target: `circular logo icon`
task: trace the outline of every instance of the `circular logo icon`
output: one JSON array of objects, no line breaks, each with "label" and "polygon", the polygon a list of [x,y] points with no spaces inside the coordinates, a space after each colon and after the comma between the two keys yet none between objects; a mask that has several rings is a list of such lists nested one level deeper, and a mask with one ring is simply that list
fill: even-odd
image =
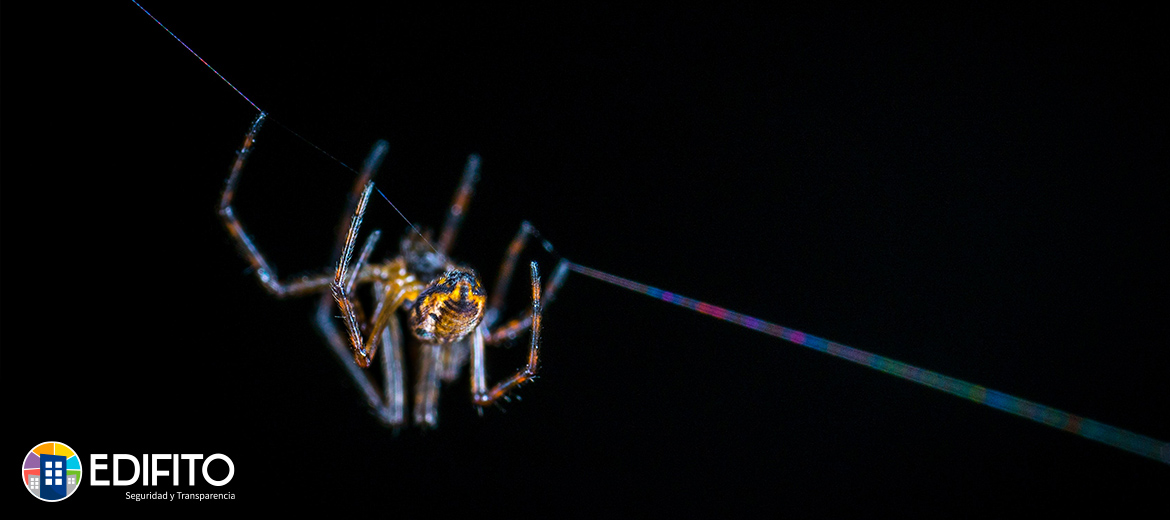
[{"label": "circular logo icon", "polygon": [[83,473],[80,458],[77,453],[65,444],[57,442],[44,442],[30,450],[24,461],[22,472],[24,483],[29,492],[43,501],[54,502],[67,498],[79,487]]}]

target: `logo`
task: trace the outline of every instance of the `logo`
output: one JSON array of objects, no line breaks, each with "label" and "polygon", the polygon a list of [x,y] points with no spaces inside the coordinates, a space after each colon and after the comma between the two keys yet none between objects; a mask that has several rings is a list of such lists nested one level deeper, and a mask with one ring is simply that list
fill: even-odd
[{"label": "logo", "polygon": [[57,442],[44,442],[30,450],[24,461],[22,472],[24,483],[29,492],[43,501],[56,502],[67,498],[79,487],[83,473],[80,458],[75,451],[65,444]]}]

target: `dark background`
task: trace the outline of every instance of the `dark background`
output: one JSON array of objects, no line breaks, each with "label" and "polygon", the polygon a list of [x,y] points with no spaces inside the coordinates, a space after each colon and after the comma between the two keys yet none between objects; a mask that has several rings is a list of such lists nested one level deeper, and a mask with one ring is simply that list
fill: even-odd
[{"label": "dark background", "polygon": [[[522,219],[530,220],[568,259],[1166,441],[1170,436],[1166,341],[1167,136],[1164,27],[1142,12],[783,12],[736,10],[442,8],[430,10],[311,7],[170,6],[153,1],[145,6],[276,120],[355,168],[376,138],[392,144],[379,186],[413,221],[439,226],[468,152],[483,155],[482,177],[454,255],[492,274]],[[473,510],[489,515],[589,515],[609,511],[717,513],[745,506],[776,514],[1043,512],[1151,505],[1164,510],[1170,467],[576,275],[546,310],[542,379],[521,391],[522,401],[479,417],[469,403],[466,377],[444,391],[439,430],[393,433],[378,424],[310,322],[315,299],[277,301],[262,291],[214,215],[223,180],[255,110],[128,1],[97,12],[3,13],[2,356],[13,498],[17,460],[39,441],[64,441],[87,457],[92,453],[225,453],[235,461],[234,504],[374,503],[391,515]],[[237,212],[282,275],[329,267],[332,233],[353,175],[275,123],[264,128],[237,198]],[[157,488],[85,488],[64,504],[138,507],[123,495]],[[375,201],[365,221],[393,242],[406,225],[384,201]],[[516,348],[489,350],[492,377],[521,365],[525,352]],[[526,304],[522,285],[509,295],[512,310]],[[547,273],[554,259],[532,252]]]}]

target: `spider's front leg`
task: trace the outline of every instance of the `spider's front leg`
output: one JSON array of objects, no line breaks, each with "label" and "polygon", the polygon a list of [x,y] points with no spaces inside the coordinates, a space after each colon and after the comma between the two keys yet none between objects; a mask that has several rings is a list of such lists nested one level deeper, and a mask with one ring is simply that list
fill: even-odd
[{"label": "spider's front leg", "polygon": [[488,390],[486,382],[486,371],[484,361],[484,338],[486,334],[486,326],[480,325],[472,334],[472,395],[473,403],[481,407],[494,403],[520,385],[534,378],[538,369],[540,342],[540,334],[542,310],[540,277],[536,261],[530,264],[531,272],[532,306],[530,318],[531,328],[531,341],[527,364],[513,375]]},{"label": "spider's front leg", "polygon": [[[400,328],[393,314],[382,336],[381,343],[384,347],[381,366],[383,374],[382,390],[368,372],[353,362],[353,351],[350,339],[339,330],[336,321],[336,303],[330,291],[320,298],[315,318],[316,326],[355,384],[366,398],[367,403],[379,418],[388,426],[397,428],[405,424],[404,403],[405,396],[404,365]],[[347,232],[351,223],[351,217],[358,205],[368,183],[376,174],[390,147],[386,141],[380,140],[374,144],[364,163],[359,176],[355,180],[352,192],[337,229],[337,240],[331,257],[340,258],[347,241]],[[366,262],[380,234],[376,229],[367,239],[353,271],[359,271]],[[374,281],[374,293],[381,296],[385,293],[382,282]],[[357,277],[353,276],[346,293],[352,298]],[[355,305],[359,322],[364,320],[360,306]]]},{"label": "spider's front leg", "polygon": [[[396,310],[407,300],[417,295],[422,285],[411,277],[406,276],[405,270],[398,265],[399,276],[392,276],[391,272],[397,264],[393,263],[380,271],[363,269],[378,235],[376,230],[367,241],[358,260],[351,267],[350,262],[369,198],[374,188],[373,181],[367,183],[352,217],[351,223],[333,279],[329,286],[332,294],[342,313],[342,317],[349,335],[355,361],[361,367],[367,367],[377,352],[378,342]],[[354,295],[354,289],[359,279],[365,277],[384,285],[383,293],[378,297],[367,339],[362,338],[364,315]]]},{"label": "spider's front leg", "polygon": [[325,276],[306,277],[288,282],[282,282],[255,245],[251,237],[235,215],[232,204],[236,189],[247,159],[250,154],[257,134],[261,128],[267,114],[262,111],[253,122],[236,157],[222,193],[218,213],[241,254],[248,260],[259,281],[269,292],[278,297],[282,297],[305,294],[323,290],[329,283],[329,278]]}]

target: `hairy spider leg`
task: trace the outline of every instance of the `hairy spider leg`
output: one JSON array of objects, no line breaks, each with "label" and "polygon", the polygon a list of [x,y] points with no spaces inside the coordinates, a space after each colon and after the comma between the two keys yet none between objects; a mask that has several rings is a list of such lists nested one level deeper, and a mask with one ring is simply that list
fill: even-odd
[{"label": "hairy spider leg", "polygon": [[380,392],[368,373],[354,362],[349,342],[336,327],[331,305],[323,311],[318,310],[315,321],[317,328],[325,338],[351,378],[365,397],[368,404],[382,422],[391,427],[397,427],[404,424],[404,416],[405,381],[401,334],[396,316],[391,316],[387,325],[382,334],[382,343],[385,347],[381,360],[381,366],[384,376],[384,389]]},{"label": "hairy spider leg", "polygon": [[507,289],[510,285],[511,279],[521,252],[527,244],[529,238],[537,232],[528,221],[523,221],[516,235],[510,243],[506,251],[504,259],[500,267],[483,322],[490,328],[499,319]]},{"label": "hairy spider leg", "polygon": [[440,378],[445,382],[453,382],[459,375],[462,369],[466,364],[470,356],[470,341],[466,337],[462,340],[444,344],[440,359],[442,363],[438,366]]},{"label": "hairy spider leg", "polygon": [[[383,377],[383,388],[380,392],[367,372],[353,362],[353,351],[348,340],[342,336],[334,318],[335,301],[330,292],[320,297],[314,323],[352,379],[366,398],[367,403],[382,422],[391,427],[399,427],[405,423],[405,367],[400,326],[396,316],[391,315],[383,332],[381,344],[385,346],[381,362]],[[342,253],[346,243],[351,215],[357,207],[367,184],[375,177],[389,149],[388,142],[379,139],[371,149],[353,186],[347,205],[337,226],[337,237],[332,256],[337,259]],[[359,264],[364,264],[380,233],[376,229],[368,239],[359,260]],[[384,285],[376,280],[373,286],[375,300],[385,294]],[[354,284],[350,284],[346,291],[352,296]],[[355,299],[355,310],[360,311],[360,306]]]},{"label": "hairy spider leg", "polygon": [[[349,219],[345,216],[354,213],[358,205],[362,200],[362,196],[367,186],[375,175],[383,160],[389,146],[385,140],[378,140],[363,163],[363,167],[355,182],[346,208],[337,228],[337,238],[332,256],[337,259],[343,254],[346,244]],[[346,288],[346,293],[352,298],[357,279],[356,273],[360,273],[362,265],[366,264],[374,246],[380,237],[380,230],[375,229],[363,247],[363,251],[353,269],[355,276],[351,276]],[[324,312],[330,312],[334,302],[330,294],[325,294],[320,299],[319,306],[324,307]],[[364,323],[365,317],[358,300],[353,300],[353,304],[359,319],[359,323]]]},{"label": "hairy spider leg", "polygon": [[281,298],[291,296],[306,294],[322,290],[328,286],[330,278],[326,276],[309,276],[291,281],[280,282],[275,271],[256,247],[252,239],[234,213],[232,205],[236,189],[247,159],[250,154],[257,134],[262,126],[267,114],[262,111],[255,119],[245,137],[243,145],[238,152],[222,194],[218,213],[241,254],[247,259],[261,284],[273,295]]},{"label": "hairy spider leg", "polygon": [[542,313],[540,276],[536,262],[530,262],[532,302],[530,318],[531,326],[531,337],[529,354],[527,363],[513,375],[497,384],[488,391],[486,381],[486,371],[484,361],[484,339],[487,329],[482,323],[472,334],[472,395],[473,403],[482,408],[495,402],[522,384],[533,379],[538,371],[541,319]]},{"label": "hairy spider leg", "polygon": [[[369,239],[363,249],[363,253],[351,268],[350,261],[363,218],[368,205],[368,200],[374,188],[374,181],[368,181],[353,215],[341,256],[338,260],[330,290],[342,313],[342,318],[349,335],[355,362],[362,367],[367,367],[376,354],[379,340],[391,317],[405,302],[414,300],[427,285],[408,272],[405,261],[400,258],[381,266],[365,268],[364,260],[372,246]],[[373,321],[368,333],[368,339],[363,340],[362,319],[358,318],[360,306],[351,293],[357,277],[370,281],[381,281],[384,291],[377,295]],[[370,238],[376,238],[376,233]]]},{"label": "hairy spider leg", "polygon": [[[484,319],[485,329],[491,329],[501,315],[504,298],[511,281],[520,254],[532,236],[540,237],[540,233],[529,222],[524,221],[506,251]],[[527,309],[518,317],[506,323],[484,337],[485,343],[494,345],[506,340],[514,339],[522,330],[529,328],[532,320],[532,309]],[[562,259],[554,269],[551,277],[543,291],[544,303],[549,303],[554,299],[557,291],[564,281],[569,271],[569,263]],[[542,239],[542,246],[550,252],[554,251],[552,245]]]},{"label": "hairy spider leg", "polygon": [[[385,405],[384,410],[378,410],[385,415],[387,423],[393,426],[397,426],[403,424],[405,420],[405,404],[406,390],[405,367],[401,329],[397,316],[392,314],[389,319],[387,327],[383,333],[383,343],[386,347],[381,358],[384,375]],[[353,366],[350,362],[345,364]]]},{"label": "hairy spider leg", "polygon": [[[394,427],[402,426],[405,420],[405,368],[401,330],[397,317],[394,313],[390,313],[381,334],[381,344],[385,346],[381,361],[384,383],[381,393],[369,375],[359,364],[354,362],[354,352],[349,339],[344,337],[337,326],[333,311],[334,300],[330,297],[328,306],[319,306],[315,321],[316,325],[352,379],[365,396],[368,404],[386,425]],[[375,296],[386,295],[383,282],[375,281],[373,285]]]},{"label": "hairy spider leg", "polygon": [[[290,281],[281,281],[234,213],[232,205],[239,180],[267,114],[262,111],[253,121],[236,156],[222,194],[218,213],[237,248],[248,262],[263,287],[276,297],[286,297],[326,291],[336,277],[327,275],[309,276]],[[393,355],[382,356],[387,388],[383,397],[367,373],[350,361],[353,355],[348,343],[342,339],[332,317],[332,299],[327,292],[324,298],[328,306],[319,306],[316,319],[317,328],[325,337],[331,348],[345,367],[349,375],[365,396],[368,403],[383,421],[391,425],[402,424],[402,366],[401,339],[397,337],[397,331],[388,331],[383,334],[383,342],[392,345]],[[371,152],[355,185],[355,195],[350,198],[351,209],[357,206],[361,191],[376,172],[388,147],[384,141],[379,141]],[[358,263],[364,264],[378,238],[376,231],[368,238]],[[337,248],[338,254],[344,246],[345,235],[340,235]],[[356,279],[352,278],[346,283],[350,292]],[[355,306],[355,312],[360,312],[360,307]]]},{"label": "hairy spider leg", "polygon": [[443,346],[437,343],[423,342],[419,348],[419,360],[418,375],[414,397],[414,409],[413,413],[415,424],[428,428],[436,428],[438,424],[438,409],[439,391],[441,387],[440,376],[440,368]]},{"label": "hairy spider leg", "polygon": [[441,254],[447,255],[454,243],[455,238],[462,223],[466,210],[474,191],[474,186],[479,177],[480,156],[471,153],[468,157],[460,183],[448,212],[440,237],[437,248]]}]

